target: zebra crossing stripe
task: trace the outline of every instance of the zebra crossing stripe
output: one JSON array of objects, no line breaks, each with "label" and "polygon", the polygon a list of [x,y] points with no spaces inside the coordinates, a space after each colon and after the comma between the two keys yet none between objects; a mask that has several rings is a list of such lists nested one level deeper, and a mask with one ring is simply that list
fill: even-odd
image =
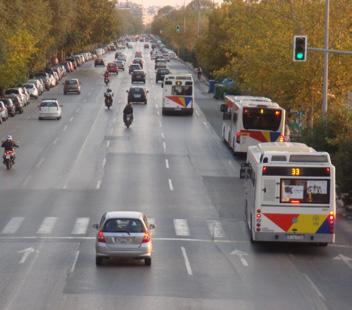
[{"label": "zebra crossing stripe", "polygon": [[19,229],[23,222],[24,218],[25,217],[13,217],[6,225],[3,229],[1,233],[4,234],[14,234]]},{"label": "zebra crossing stripe", "polygon": [[86,217],[79,217],[78,219],[77,217],[75,224],[71,233],[72,234],[74,235],[85,234],[87,231],[90,220],[90,218]]},{"label": "zebra crossing stripe", "polygon": [[43,221],[38,230],[37,229],[37,234],[50,234],[52,231],[56,223],[57,219],[57,217],[45,217]]},{"label": "zebra crossing stripe", "polygon": [[175,232],[177,236],[189,236],[190,234],[189,227],[186,219],[174,219],[174,224]]},{"label": "zebra crossing stripe", "polygon": [[224,238],[224,234],[225,235],[221,224],[219,221],[215,220],[207,220],[208,228],[213,239],[214,238]]}]

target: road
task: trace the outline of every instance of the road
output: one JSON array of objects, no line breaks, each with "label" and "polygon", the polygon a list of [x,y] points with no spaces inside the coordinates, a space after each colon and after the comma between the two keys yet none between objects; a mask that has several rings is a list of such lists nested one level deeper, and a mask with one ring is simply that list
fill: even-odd
[{"label": "road", "polygon": [[[58,97],[63,104],[64,113],[61,121],[37,121],[37,102],[33,101],[22,115],[18,115],[0,127],[0,137],[12,134],[20,142],[15,169],[8,171],[0,168],[0,309],[8,310],[75,309],[261,309],[303,309],[350,309],[352,302],[352,253],[351,224],[342,219],[338,223],[336,244],[325,247],[286,245],[251,245],[243,219],[243,193],[242,182],[239,178],[239,160],[232,155],[219,136],[221,121],[217,103],[206,93],[205,86],[197,82],[196,97],[196,110],[193,117],[161,116],[161,86],[155,85],[153,65],[146,50],[145,59],[147,76],[148,104],[134,106],[135,118],[131,128],[126,129],[122,122],[122,110],[127,100],[126,90],[131,86],[128,71],[112,78],[111,87],[115,94],[115,103],[111,111],[104,110],[103,101],[103,70],[88,62],[69,76],[80,78],[82,85],[81,95],[63,95],[63,84],[44,94],[44,97]],[[137,261],[110,261],[100,268],[96,267],[94,246],[95,232],[91,225],[98,222],[102,213],[109,210],[141,210],[155,223],[153,264],[150,268]],[[183,63],[171,60],[170,67],[173,72],[183,72],[188,70]],[[136,49],[126,51],[129,64]],[[113,60],[113,52],[104,56],[105,60]]]}]

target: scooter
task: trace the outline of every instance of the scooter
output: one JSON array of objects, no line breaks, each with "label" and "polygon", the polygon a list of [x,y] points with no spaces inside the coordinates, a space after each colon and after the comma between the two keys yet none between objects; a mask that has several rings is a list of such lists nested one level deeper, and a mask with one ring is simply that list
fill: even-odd
[{"label": "scooter", "polygon": [[6,167],[7,170],[10,170],[11,168],[15,163],[15,155],[14,151],[5,151],[3,157],[3,162]]},{"label": "scooter", "polygon": [[133,114],[128,114],[124,115],[124,122],[127,128],[129,128],[132,123],[133,119]]},{"label": "scooter", "polygon": [[108,109],[109,110],[112,105],[113,101],[112,97],[110,96],[106,96],[105,99],[105,105]]}]

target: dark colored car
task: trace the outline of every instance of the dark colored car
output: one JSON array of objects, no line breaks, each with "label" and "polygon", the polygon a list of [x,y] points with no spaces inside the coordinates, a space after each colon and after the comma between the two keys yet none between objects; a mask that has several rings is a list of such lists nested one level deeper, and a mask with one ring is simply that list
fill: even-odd
[{"label": "dark colored car", "polygon": [[137,64],[138,64],[142,67],[140,68],[143,68],[143,62],[142,58],[135,58],[132,63]]},{"label": "dark colored car", "polygon": [[143,87],[137,86],[133,86],[127,91],[128,93],[128,102],[131,103],[142,103],[147,104],[147,95],[148,91]]},{"label": "dark colored car", "polygon": [[65,95],[70,92],[74,92],[80,94],[80,81],[77,79],[66,79],[64,85],[64,95]]},{"label": "dark colored car", "polygon": [[97,66],[105,66],[104,60],[100,58],[96,58],[98,59],[95,59],[94,64],[95,68]]},{"label": "dark colored car", "polygon": [[170,73],[169,69],[165,68],[159,68],[158,70],[157,68],[156,77],[156,83],[159,83],[157,82],[161,81],[163,82],[165,75],[170,74]]},{"label": "dark colored car", "polygon": [[145,72],[142,70],[134,70],[131,75],[131,83],[137,82],[141,82],[145,84]]},{"label": "dark colored car", "polygon": [[1,97],[0,96],[0,101],[1,101],[5,104],[6,108],[7,106],[8,114],[13,117],[14,115],[15,117],[16,112],[16,108],[11,98]]},{"label": "dark colored car", "polygon": [[10,98],[12,101],[15,107],[15,111],[20,114],[22,114],[24,110],[24,108],[23,104],[18,96],[19,95],[12,94],[14,95],[6,95],[6,98]]},{"label": "dark colored car", "polygon": [[129,67],[129,71],[130,75],[133,71],[137,70],[141,70],[142,69],[140,65],[138,64],[131,64]]}]

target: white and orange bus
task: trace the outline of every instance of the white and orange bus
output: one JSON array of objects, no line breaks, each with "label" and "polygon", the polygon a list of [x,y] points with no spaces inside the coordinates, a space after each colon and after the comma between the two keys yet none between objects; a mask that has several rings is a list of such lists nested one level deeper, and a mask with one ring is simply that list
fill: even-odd
[{"label": "white and orange bus", "polygon": [[250,231],[251,241],[272,241],[313,243],[321,245],[326,245],[335,241],[335,218],[336,214],[335,191],[335,168],[332,164],[328,152],[318,152],[303,143],[277,142],[275,143],[264,143],[249,147],[246,163],[241,165],[241,175],[245,177],[245,218]]},{"label": "white and orange bus", "polygon": [[225,103],[220,106],[223,113],[222,136],[225,141],[235,153],[246,153],[249,146],[265,142],[275,142],[284,141],[285,119],[285,110],[276,103],[265,97],[241,96],[230,96],[225,96]]}]

